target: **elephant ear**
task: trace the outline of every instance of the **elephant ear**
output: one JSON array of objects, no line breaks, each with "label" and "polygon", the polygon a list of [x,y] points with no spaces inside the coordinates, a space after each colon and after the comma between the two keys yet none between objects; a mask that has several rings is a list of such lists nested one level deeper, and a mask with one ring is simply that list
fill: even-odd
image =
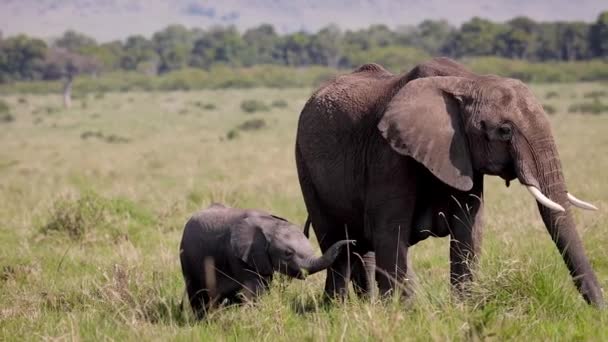
[{"label": "elephant ear", "polygon": [[380,132],[394,150],[400,154],[411,157],[423,165],[435,176],[447,185],[462,191],[469,191],[473,185],[473,170],[467,138],[465,134],[463,118],[461,114],[459,99],[471,92],[472,80],[460,77],[429,77],[410,81],[393,97],[378,125]]},{"label": "elephant ear", "polygon": [[272,264],[268,252],[268,245],[269,243],[261,228],[256,226],[244,220],[232,231],[230,239],[231,247],[236,256],[243,261],[258,273],[263,276],[272,275],[273,271]]}]

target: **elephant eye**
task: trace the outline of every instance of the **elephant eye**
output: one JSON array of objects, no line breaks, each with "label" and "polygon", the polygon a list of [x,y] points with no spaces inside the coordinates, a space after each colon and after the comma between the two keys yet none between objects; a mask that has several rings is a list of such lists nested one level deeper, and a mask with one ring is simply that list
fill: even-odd
[{"label": "elephant eye", "polygon": [[289,249],[284,252],[284,254],[285,258],[289,258],[293,257],[294,253],[294,251],[290,249]]},{"label": "elephant eye", "polygon": [[501,140],[507,141],[511,139],[512,138],[513,130],[510,124],[506,123],[503,124],[498,127],[498,133]]}]

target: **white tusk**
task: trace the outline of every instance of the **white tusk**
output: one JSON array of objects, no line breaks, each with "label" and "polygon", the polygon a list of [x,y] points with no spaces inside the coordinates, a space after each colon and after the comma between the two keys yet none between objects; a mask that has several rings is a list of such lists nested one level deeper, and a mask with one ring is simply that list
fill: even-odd
[{"label": "white tusk", "polygon": [[591,204],[576,198],[572,194],[568,193],[567,197],[571,204],[572,204],[577,207],[588,210],[598,210],[598,208]]},{"label": "white tusk", "polygon": [[536,200],[546,207],[557,211],[564,212],[565,210],[562,206],[548,198],[537,188],[533,186],[526,186],[530,193],[534,196]]}]

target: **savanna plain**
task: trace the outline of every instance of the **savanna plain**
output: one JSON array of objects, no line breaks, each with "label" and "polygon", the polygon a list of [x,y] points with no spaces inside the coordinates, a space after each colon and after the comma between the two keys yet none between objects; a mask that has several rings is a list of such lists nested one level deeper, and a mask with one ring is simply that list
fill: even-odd
[{"label": "savanna plain", "polygon": [[[499,178],[486,177],[486,217],[482,254],[471,296],[466,301],[452,298],[449,288],[448,239],[427,239],[409,250],[418,279],[416,298],[407,302],[388,299],[372,302],[351,296],[343,303],[324,304],[322,297],[324,273],[314,275],[303,281],[277,278],[270,291],[254,303],[218,309],[202,322],[195,322],[188,311],[179,309],[184,291],[178,256],[183,225],[193,212],[216,201],[239,207],[262,208],[301,224],[307,216],[298,183],[293,152],[298,113],[312,90],[308,89],[233,89],[212,91],[116,93],[78,95],[70,109],[62,109],[59,95],[3,95],[12,117],[0,123],[0,340],[228,340],[313,341],[336,340],[360,341],[423,340],[608,340],[608,310],[601,311],[588,306],[577,292],[567,270],[540,219],[534,201],[516,181],[508,189]],[[607,103],[608,85],[598,83],[532,85],[537,97],[548,108],[570,192],[600,207],[598,212],[574,211],[578,229],[601,285],[608,289],[608,114],[578,114],[572,105],[595,98]]]}]

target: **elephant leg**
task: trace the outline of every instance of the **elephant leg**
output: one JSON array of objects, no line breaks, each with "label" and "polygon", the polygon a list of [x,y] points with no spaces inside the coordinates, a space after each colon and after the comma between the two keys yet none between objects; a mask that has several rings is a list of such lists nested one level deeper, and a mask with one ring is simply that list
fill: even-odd
[{"label": "elephant leg", "polygon": [[[347,246],[340,254],[327,270],[325,286],[324,290],[326,295],[329,299],[342,298],[346,297],[348,290],[348,284],[351,273],[351,265],[354,259],[350,252],[350,246]],[[331,219],[326,215],[322,214],[320,210],[316,209],[309,209],[309,212],[314,231],[319,243],[322,252],[325,253],[334,243],[347,238],[345,227]],[[312,205],[307,208],[314,207]]]},{"label": "elephant leg", "polygon": [[355,257],[357,261],[353,264],[353,268],[351,276],[352,277],[354,292],[360,297],[367,297],[374,299],[377,293],[375,253],[372,250],[361,255],[356,255]]},{"label": "elephant leg", "polygon": [[450,242],[450,278],[452,286],[452,290],[458,295],[462,295],[468,293],[468,285],[473,278],[473,270],[481,246],[483,221],[483,178],[480,176],[475,179],[473,190],[467,193],[460,193],[454,196],[450,211],[452,216],[449,218]]},{"label": "elephant leg", "polygon": [[407,253],[409,245],[409,240],[413,215],[413,209],[407,209],[412,206],[408,201],[409,196],[395,198],[383,202],[370,211],[372,213],[371,220],[374,228],[373,235],[373,241],[375,254],[376,268],[376,274],[379,290],[382,296],[392,293],[398,292],[407,297],[413,292],[409,286],[407,274],[408,270]]},{"label": "elephant leg", "polygon": [[376,269],[376,261],[375,252],[370,251],[363,256],[364,265],[367,282],[368,286],[367,290],[371,299],[375,299],[377,292]]},{"label": "elephant leg", "polygon": [[209,298],[207,291],[202,288],[199,283],[191,279],[186,279],[186,288],[190,304],[196,319],[199,320],[203,319],[205,315],[208,308]]},{"label": "elephant leg", "polygon": [[243,286],[242,295],[246,300],[251,301],[264,293],[269,287],[269,283],[266,279],[258,277],[251,277],[243,281]]},{"label": "elephant leg", "polygon": [[364,262],[359,254],[352,253],[354,254],[351,257],[352,268],[351,269],[351,280],[353,285],[353,289],[356,295],[360,298],[364,298],[368,294],[368,290],[369,286],[365,272]]},{"label": "elephant leg", "polygon": [[[399,292],[407,297],[412,293],[408,288],[407,279],[407,253],[408,249],[407,242],[403,238],[396,239],[397,233],[393,236],[387,235],[380,237],[374,237],[374,242],[376,253],[376,274],[380,295],[384,296]],[[399,225],[394,229],[404,234],[409,229],[403,229]]]},{"label": "elephant leg", "polygon": [[[344,225],[330,217],[322,208],[313,183],[306,166],[303,160],[297,142],[295,155],[299,181],[310,221],[322,251],[324,253],[336,242],[347,238]],[[347,252],[342,252],[327,271],[325,286],[325,293],[327,297],[332,299],[339,297],[344,298],[347,294],[347,285],[350,278],[350,257]]]},{"label": "elephant leg", "polygon": [[325,294],[331,299],[335,299],[337,298],[342,299],[346,298],[348,291],[348,285],[351,275],[351,269],[350,265],[353,260],[348,253],[343,252],[336,260],[331,267],[327,269],[327,275],[325,285]]}]

